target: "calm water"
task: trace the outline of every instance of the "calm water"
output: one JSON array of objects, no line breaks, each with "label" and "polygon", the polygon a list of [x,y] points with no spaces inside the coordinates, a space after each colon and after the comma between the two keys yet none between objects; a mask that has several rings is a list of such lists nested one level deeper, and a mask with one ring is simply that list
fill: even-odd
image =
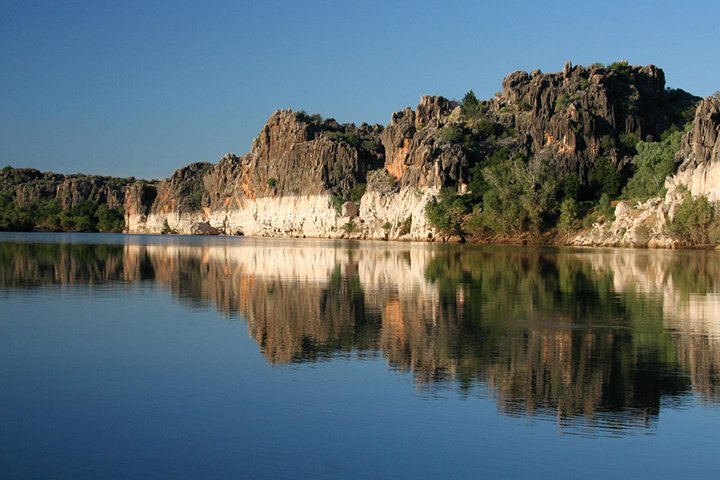
[{"label": "calm water", "polygon": [[720,256],[714,252],[666,252],[615,250],[573,250],[220,238],[101,235],[0,234],[0,477],[14,478],[716,478],[720,462]]}]

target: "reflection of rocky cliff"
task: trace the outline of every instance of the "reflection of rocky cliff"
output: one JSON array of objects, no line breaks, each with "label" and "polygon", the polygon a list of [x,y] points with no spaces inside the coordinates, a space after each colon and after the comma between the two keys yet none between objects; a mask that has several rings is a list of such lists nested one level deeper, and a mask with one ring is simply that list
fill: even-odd
[{"label": "reflection of rocky cliff", "polygon": [[663,308],[663,326],[672,335],[678,360],[688,371],[694,390],[707,400],[720,398],[720,256],[715,252],[638,252],[632,255],[616,251],[594,256],[592,261],[595,269],[599,271],[614,272],[614,288],[621,292],[635,292],[642,295],[653,294],[659,299]]},{"label": "reflection of rocky cliff", "polygon": [[53,284],[152,280],[168,287],[177,297],[192,304],[212,304],[225,315],[246,317],[249,331],[271,363],[302,362],[349,352],[385,356],[393,368],[412,371],[421,387],[456,385],[463,390],[486,387],[506,413],[552,415],[562,419],[631,418],[643,424],[658,414],[661,402],[695,391],[709,402],[720,399],[720,315],[720,263],[713,253],[636,252],[568,252],[475,248],[445,248],[430,245],[364,246],[314,242],[211,242],[195,246],[167,241],[149,245],[132,244],[103,246],[0,244],[0,283],[4,289]]}]

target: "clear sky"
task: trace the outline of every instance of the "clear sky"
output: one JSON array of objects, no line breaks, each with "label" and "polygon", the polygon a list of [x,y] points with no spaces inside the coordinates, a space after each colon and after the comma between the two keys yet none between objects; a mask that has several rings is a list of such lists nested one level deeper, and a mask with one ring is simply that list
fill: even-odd
[{"label": "clear sky", "polygon": [[33,167],[57,172],[164,178],[181,166],[198,161],[216,162],[225,152],[245,153],[270,114],[278,108],[301,109],[345,122],[387,124],[393,111],[416,105],[421,94],[434,94],[459,99],[471,88],[481,98],[488,98],[501,88],[502,77],[515,70],[559,71],[567,59],[576,64],[607,63],[622,59],[639,65],[654,64],[664,69],[668,85],[705,97],[720,89],[720,2],[714,1],[452,1],[214,1],[106,0],[73,1],[0,0],[0,166]]}]

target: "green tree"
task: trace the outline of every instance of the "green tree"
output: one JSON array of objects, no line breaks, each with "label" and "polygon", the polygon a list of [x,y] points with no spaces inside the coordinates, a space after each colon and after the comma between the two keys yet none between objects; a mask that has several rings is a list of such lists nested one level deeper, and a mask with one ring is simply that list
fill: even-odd
[{"label": "green tree", "polygon": [[509,150],[503,148],[495,151],[473,167],[470,173],[469,188],[474,203],[481,203],[484,195],[488,191],[490,187],[484,176],[483,170],[487,168],[496,166],[508,161],[510,158],[510,154]]},{"label": "green tree", "polygon": [[517,158],[483,169],[483,176],[489,187],[483,195],[482,210],[480,214],[480,224],[491,231],[508,234],[529,231],[535,234],[539,233],[545,221],[553,212],[558,183],[546,165],[538,163],[530,165]]},{"label": "green tree", "polygon": [[664,184],[666,178],[674,172],[676,167],[675,158],[680,146],[682,131],[678,130],[673,130],[663,135],[660,142],[638,142],[636,146],[638,153],[633,160],[635,173],[629,180],[623,191],[623,197],[644,200],[654,196],[660,196],[665,193]]},{"label": "green tree", "polygon": [[558,224],[558,228],[561,233],[567,235],[569,234],[577,228],[578,218],[578,208],[576,200],[573,198],[566,198],[561,202],[560,209],[560,214]]},{"label": "green tree", "polygon": [[462,223],[465,216],[469,213],[470,209],[469,198],[458,195],[450,189],[445,189],[441,191],[438,199],[434,199],[426,204],[425,211],[426,218],[431,226],[445,235],[457,235],[462,234]]},{"label": "green tree", "polygon": [[560,189],[563,199],[577,199],[579,195],[581,183],[580,177],[576,173],[565,175],[560,182]]},{"label": "green tree", "polygon": [[605,157],[598,157],[595,163],[595,167],[590,178],[591,189],[593,193],[595,200],[605,194],[613,198],[617,196],[620,190],[620,176],[615,166]]},{"label": "green tree", "polygon": [[103,204],[98,207],[96,214],[97,218],[97,229],[102,232],[108,232],[119,233],[123,231],[125,227],[125,221],[123,213],[116,209],[110,208],[107,204]]},{"label": "green tree", "polygon": [[477,108],[479,102],[473,90],[469,90],[463,98],[462,103],[462,109],[473,109]]}]

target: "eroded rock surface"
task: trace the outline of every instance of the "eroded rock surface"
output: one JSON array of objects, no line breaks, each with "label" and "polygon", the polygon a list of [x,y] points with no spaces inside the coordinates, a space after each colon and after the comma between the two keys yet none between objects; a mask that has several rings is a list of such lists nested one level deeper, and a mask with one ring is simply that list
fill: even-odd
[{"label": "eroded rock surface", "polygon": [[720,99],[714,96],[705,99],[698,105],[691,128],[682,138],[681,147],[675,161],[680,164],[677,173],[666,180],[665,185],[667,192],[663,198],[654,198],[642,203],[631,205],[627,202],[620,202],[615,209],[615,219],[603,225],[594,225],[592,230],[576,237],[571,243],[578,245],[597,245],[643,247],[672,248],[683,246],[680,242],[667,234],[666,225],[674,216],[675,209],[682,201],[687,191],[694,196],[707,196],[710,201],[720,201]]},{"label": "eroded rock surface", "polygon": [[[38,199],[56,199],[65,210],[88,200],[124,209],[127,232],[154,233],[165,231],[273,236],[432,240],[443,238],[429,226],[424,214],[425,205],[447,187],[460,194],[468,193],[473,168],[501,149],[550,167],[556,175],[577,174],[581,187],[588,185],[599,159],[606,159],[621,173],[630,161],[624,140],[656,140],[668,127],[684,123],[683,111],[699,99],[683,91],[666,89],[664,71],[654,66],[637,67],[621,62],[608,66],[573,66],[569,61],[560,73],[514,72],[503,79],[502,90],[492,100],[479,101],[471,113],[457,102],[438,96],[423,96],[415,108],[406,108],[393,114],[387,126],[340,124],[334,120],[283,109],[272,114],[245,155],[226,154],[217,164],[195,163],[177,170],[170,178],[157,182],[72,175],[45,174],[29,169],[5,169],[0,178],[2,188],[19,204],[28,206]],[[613,223],[597,226],[572,241],[579,245],[673,246],[674,242],[662,233],[680,197],[680,187],[720,200],[720,100],[708,97],[697,109],[692,129],[684,138],[678,162],[682,164],[676,176],[668,180],[668,197],[634,205],[620,203]]]}]

